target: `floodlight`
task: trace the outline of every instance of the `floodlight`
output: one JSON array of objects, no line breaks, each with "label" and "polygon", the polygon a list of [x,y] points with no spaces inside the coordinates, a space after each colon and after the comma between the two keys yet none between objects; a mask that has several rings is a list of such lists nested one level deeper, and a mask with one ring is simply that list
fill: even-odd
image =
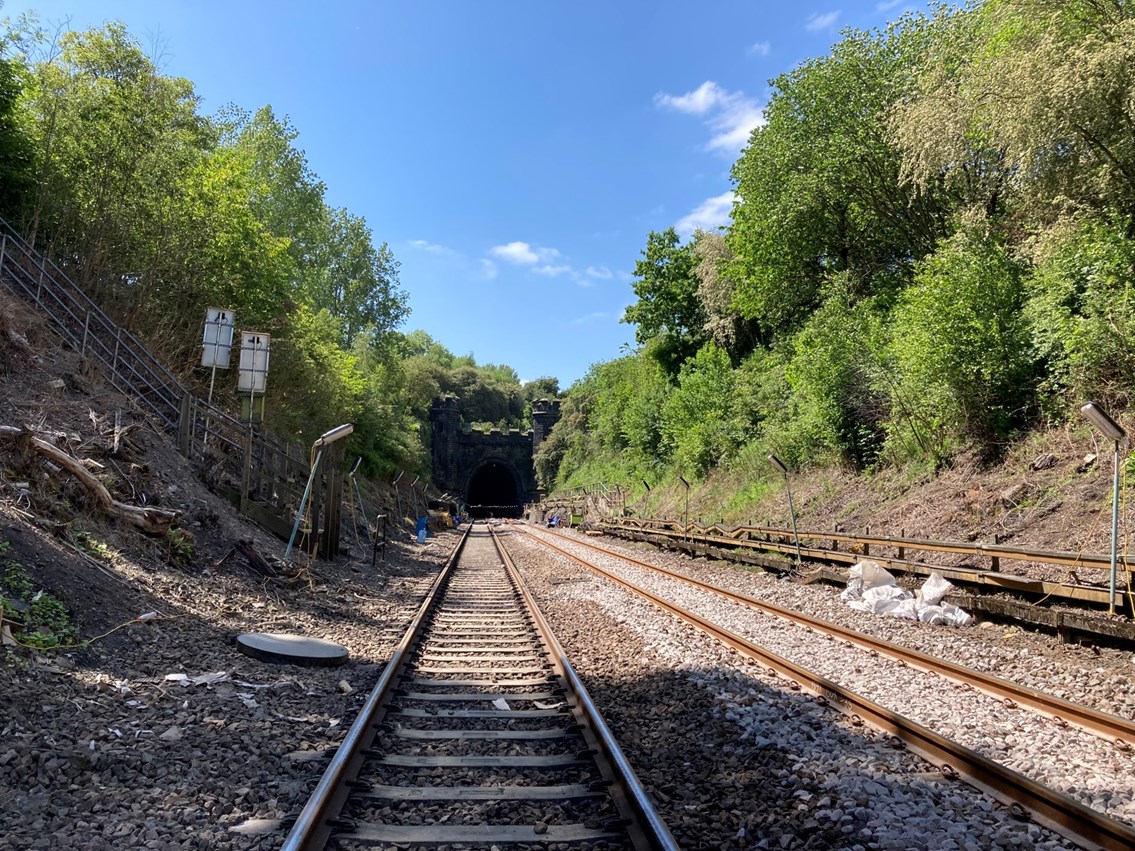
[{"label": "floodlight", "polygon": [[326,445],[341,439],[353,433],[354,428],[353,424],[348,423],[336,427],[323,434],[314,442],[314,446],[319,447]]},{"label": "floodlight", "polygon": [[1123,428],[1110,417],[1103,408],[1093,402],[1089,402],[1080,407],[1080,413],[1108,439],[1119,442],[1127,440],[1127,435]]}]

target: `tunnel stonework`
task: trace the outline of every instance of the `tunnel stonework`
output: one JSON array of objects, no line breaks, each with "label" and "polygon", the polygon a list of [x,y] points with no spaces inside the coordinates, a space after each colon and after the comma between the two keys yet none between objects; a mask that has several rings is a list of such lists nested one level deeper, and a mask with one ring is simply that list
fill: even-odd
[{"label": "tunnel stonework", "polygon": [[[446,396],[434,401],[429,412],[432,431],[432,470],[434,485],[470,505],[485,504],[497,507],[492,513],[518,516],[524,504],[540,499],[532,455],[559,419],[560,405],[558,400],[538,400],[533,403],[533,429],[529,431],[493,429],[487,432],[477,431],[462,423],[455,396]],[[499,498],[502,502],[485,502]]]}]

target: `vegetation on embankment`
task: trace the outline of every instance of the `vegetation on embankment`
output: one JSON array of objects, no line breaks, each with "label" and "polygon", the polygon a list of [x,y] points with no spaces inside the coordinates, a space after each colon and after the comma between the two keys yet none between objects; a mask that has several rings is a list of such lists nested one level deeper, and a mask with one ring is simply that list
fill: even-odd
[{"label": "vegetation on embankment", "polygon": [[[32,15],[0,25],[0,215],[55,261],[115,320],[140,337],[163,362],[204,395],[210,376],[197,367],[206,307],[234,310],[239,326],[272,336],[268,428],[305,444],[331,426],[353,421],[352,450],[364,456],[371,473],[406,469],[428,474],[428,413],[431,400],[442,393],[458,393],[465,422],[512,427],[525,425],[533,395],[557,393],[556,379],[542,379],[522,387],[515,370],[454,355],[424,332],[400,332],[409,311],[391,246],[376,239],[361,216],[328,204],[326,187],[297,145],[299,130],[266,105],[254,111],[231,105],[206,116],[190,80],[163,75],[122,23],[47,35]],[[213,399],[230,411],[238,409],[230,382],[219,382]]]},{"label": "vegetation on embankment", "polygon": [[743,519],[782,498],[782,478],[766,458],[773,452],[796,473],[827,469],[821,491],[838,489],[838,479],[857,478],[866,496],[880,480],[916,484],[959,466],[978,473],[1008,459],[1041,434],[1074,434],[1082,455],[1094,440],[1075,412],[1091,398],[1124,420],[1132,401],[1135,339],[1135,8],[1118,0],[990,0],[906,16],[884,31],[847,31],[830,52],[774,79],[764,120],[733,167],[736,197],[730,224],[717,233],[697,232],[686,242],[673,229],[648,235],[624,321],[635,324],[639,350],[595,367],[567,393],[561,422],[536,459],[542,484],[552,490],[603,482],[631,489],[632,503],[654,488],[646,505],[663,507],[658,485],[668,491],[671,517],[685,496],[678,475],[694,483],[695,517]]}]

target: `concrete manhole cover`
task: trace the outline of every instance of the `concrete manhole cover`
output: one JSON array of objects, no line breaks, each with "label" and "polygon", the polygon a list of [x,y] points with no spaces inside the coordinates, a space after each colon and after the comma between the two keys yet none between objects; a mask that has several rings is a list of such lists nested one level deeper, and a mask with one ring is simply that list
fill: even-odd
[{"label": "concrete manhole cover", "polygon": [[239,650],[245,654],[263,661],[315,666],[336,666],[345,663],[349,657],[349,652],[346,647],[330,641],[291,634],[269,633],[249,633],[238,635],[236,642]]}]

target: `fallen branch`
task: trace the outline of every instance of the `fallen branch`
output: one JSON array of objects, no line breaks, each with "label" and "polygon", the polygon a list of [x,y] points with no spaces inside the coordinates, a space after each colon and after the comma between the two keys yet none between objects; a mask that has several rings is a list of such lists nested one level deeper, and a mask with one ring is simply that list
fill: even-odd
[{"label": "fallen branch", "polygon": [[180,515],[179,511],[129,505],[116,500],[109,491],[82,463],[52,443],[37,436],[31,429],[0,425],[0,437],[21,441],[55,464],[71,473],[94,497],[97,505],[105,513],[125,521],[150,535],[159,536],[165,535]]},{"label": "fallen branch", "polygon": [[263,576],[270,577],[277,577],[280,573],[259,554],[254,547],[251,541],[243,540],[238,540],[233,548],[242,555],[250,567],[256,572]]}]

